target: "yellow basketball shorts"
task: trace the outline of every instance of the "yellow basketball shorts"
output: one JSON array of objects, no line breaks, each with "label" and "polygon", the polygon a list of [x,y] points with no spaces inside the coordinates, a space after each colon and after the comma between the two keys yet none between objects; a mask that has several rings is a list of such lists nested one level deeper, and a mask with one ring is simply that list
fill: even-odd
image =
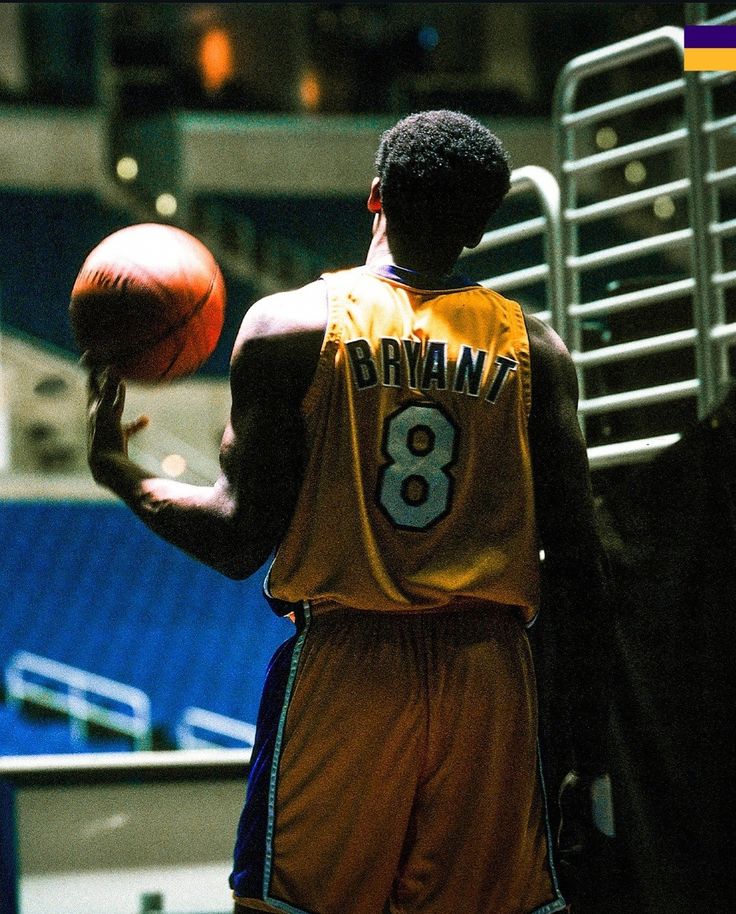
[{"label": "yellow basketball shorts", "polygon": [[403,614],[338,610],[319,615],[306,611],[295,636],[275,652],[264,689],[245,805],[239,823],[231,885],[236,902],[260,911],[316,914],[551,914],[565,909],[553,867],[543,784],[538,760],[536,690],[530,649],[523,626],[509,610],[485,606],[454,612]]}]

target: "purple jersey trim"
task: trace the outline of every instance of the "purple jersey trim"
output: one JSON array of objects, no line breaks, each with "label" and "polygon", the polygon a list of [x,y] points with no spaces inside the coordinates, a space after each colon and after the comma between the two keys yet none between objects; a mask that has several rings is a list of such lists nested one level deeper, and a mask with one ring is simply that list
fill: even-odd
[{"label": "purple jersey trim", "polygon": [[385,264],[372,271],[384,278],[398,282],[418,290],[446,291],[461,288],[480,286],[477,282],[463,275],[457,274],[445,274],[426,272],[419,272],[393,264]]}]

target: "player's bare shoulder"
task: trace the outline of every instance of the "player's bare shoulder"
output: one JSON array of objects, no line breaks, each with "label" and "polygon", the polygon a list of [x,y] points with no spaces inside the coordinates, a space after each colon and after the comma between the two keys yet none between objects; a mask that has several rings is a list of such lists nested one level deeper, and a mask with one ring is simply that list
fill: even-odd
[{"label": "player's bare shoulder", "polygon": [[529,340],[532,371],[533,400],[541,401],[562,389],[577,402],[578,391],[577,378],[572,356],[561,338],[550,326],[532,314],[526,314],[525,318]]},{"label": "player's bare shoulder", "polygon": [[324,282],[319,280],[298,289],[273,294],[257,301],[246,312],[234,345],[231,361],[231,383],[238,384],[241,378],[247,378],[249,383],[292,385],[305,388],[313,375],[320,353],[327,322],[327,296]]},{"label": "player's bare shoulder", "polygon": [[247,310],[237,340],[247,341],[251,336],[260,339],[298,336],[305,333],[324,332],[327,313],[327,301],[324,281],[318,280],[301,288],[272,294],[257,301]]}]

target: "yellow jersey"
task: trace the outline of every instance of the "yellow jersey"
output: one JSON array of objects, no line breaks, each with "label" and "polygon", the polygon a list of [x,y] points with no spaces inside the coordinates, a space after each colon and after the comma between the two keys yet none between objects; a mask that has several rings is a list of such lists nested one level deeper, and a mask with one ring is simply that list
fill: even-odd
[{"label": "yellow jersey", "polygon": [[378,270],[362,267],[324,275],[328,300],[327,328],[316,373],[302,405],[308,456],[296,508],[267,577],[267,593],[281,602],[308,602],[315,611],[339,607],[392,612],[432,611],[486,601],[513,607],[526,623],[533,619],[538,607],[539,559],[528,430],[531,394],[529,341],[520,305],[482,286],[463,281],[447,288],[420,289],[405,281],[408,272],[389,265]]}]

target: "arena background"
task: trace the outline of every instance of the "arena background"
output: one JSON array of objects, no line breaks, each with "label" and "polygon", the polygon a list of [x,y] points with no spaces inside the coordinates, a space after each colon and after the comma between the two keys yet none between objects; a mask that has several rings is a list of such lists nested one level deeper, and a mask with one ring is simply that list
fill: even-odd
[{"label": "arena background", "polygon": [[[260,687],[269,656],[290,628],[271,614],[260,594],[261,574],[241,583],[226,580],[158,541],[89,479],[84,456],[85,381],[67,319],[69,291],[84,256],[105,234],[136,221],[165,221],[187,228],[208,243],[225,271],[229,297],[225,331],[214,355],[194,378],[163,388],[131,388],[129,413],[148,412],[153,422],[135,443],[135,458],[155,471],[195,482],[212,482],[228,403],[226,375],[230,348],[243,313],[257,297],[364,259],[371,222],[364,203],[379,132],[406,112],[431,107],[459,107],[495,128],[511,150],[515,170],[513,191],[481,249],[465,259],[465,271],[514,296],[555,325],[575,355],[597,504],[615,576],[614,696],[610,713],[609,779],[597,806],[601,845],[588,873],[581,914],[733,911],[733,832],[735,463],[731,344],[736,337],[736,99],[734,73],[683,72],[683,26],[695,22],[736,22],[733,4],[490,3],[284,4],[4,3],[0,8],[0,661],[4,674],[0,722],[0,911],[4,914],[132,914],[139,911],[217,914],[228,909],[228,857],[244,784]],[[566,740],[554,714],[554,629],[543,614],[536,637],[551,785],[565,768]]]}]

